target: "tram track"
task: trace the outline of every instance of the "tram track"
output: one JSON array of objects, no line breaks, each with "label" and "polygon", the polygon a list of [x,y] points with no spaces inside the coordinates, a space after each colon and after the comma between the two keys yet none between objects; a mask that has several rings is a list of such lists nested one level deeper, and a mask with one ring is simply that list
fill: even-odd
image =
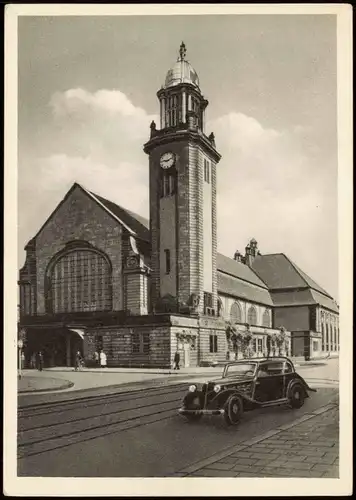
[{"label": "tram track", "polygon": [[[165,391],[159,390],[149,390],[144,394],[127,393],[124,398],[117,394],[109,397],[98,397],[95,402],[91,399],[85,403],[81,400],[70,402],[72,404],[48,405],[46,411],[32,413],[27,409],[19,415],[18,432],[18,459],[21,459],[66,447],[79,442],[83,442],[169,418],[174,415],[186,388],[186,384],[179,384],[179,386]],[[82,411],[86,408],[95,412],[74,418],[66,418],[65,414]],[[96,409],[111,405],[108,411],[97,412]],[[31,424],[38,418],[45,418],[45,422]],[[58,421],[53,423],[53,415],[58,415]],[[137,401],[144,403],[146,399],[146,404],[137,404]],[[165,399],[173,394],[177,396]],[[46,421],[49,417],[52,421]],[[116,408],[117,404],[122,407]],[[158,400],[163,397],[163,401]]]},{"label": "tram track", "polygon": [[[31,405],[18,409],[18,417],[19,419],[55,413],[59,411],[66,411],[82,406],[88,407],[98,406],[109,403],[114,401],[121,402],[121,401],[139,399],[143,397],[153,396],[156,392],[161,394],[162,389],[174,389],[165,393],[175,392],[181,389],[186,389],[188,383],[182,383],[166,386],[146,388],[137,390],[130,390],[122,392],[111,393],[103,396],[93,396],[62,401],[56,401],[49,403],[43,403]],[[125,399],[126,396],[133,396],[128,399]],[[122,399],[118,399],[118,397],[123,397]]]},{"label": "tram track", "polygon": [[[134,391],[112,394],[94,398],[79,399],[74,401],[49,404],[44,408],[34,406],[31,410],[27,408],[19,412],[18,459],[24,459],[28,457],[56,450],[124,431],[168,419],[175,415],[178,406],[186,389],[186,383],[173,386],[147,389],[145,393]],[[338,384],[338,380],[333,380],[308,377],[311,384],[325,384],[332,388],[333,384]],[[75,413],[86,410],[95,412],[76,417]],[[34,422],[37,418],[46,420],[40,423]],[[53,415],[58,415],[58,421],[53,422]],[[74,418],[70,418],[66,415],[71,413]],[[101,407],[100,413],[96,410]],[[163,401],[158,400],[163,397]]]}]

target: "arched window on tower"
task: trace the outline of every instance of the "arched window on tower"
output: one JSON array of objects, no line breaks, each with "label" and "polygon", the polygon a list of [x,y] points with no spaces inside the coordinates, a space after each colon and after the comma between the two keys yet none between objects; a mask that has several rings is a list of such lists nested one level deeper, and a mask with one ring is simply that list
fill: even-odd
[{"label": "arched window on tower", "polygon": [[266,309],[263,314],[262,325],[262,326],[266,327],[270,327],[271,325],[270,314],[268,310]]},{"label": "arched window on tower", "polygon": [[46,291],[47,311],[55,313],[68,312],[101,311],[107,311],[112,310],[112,288],[111,279],[112,275],[111,264],[108,258],[101,252],[91,247],[88,248],[86,243],[75,242],[72,246],[54,258],[48,266],[46,276]]},{"label": "arched window on tower", "polygon": [[254,306],[250,306],[249,311],[248,309],[247,323],[251,325],[257,325],[257,312]]},{"label": "arched window on tower", "polygon": [[242,321],[242,313],[240,305],[236,302],[234,302],[231,307],[230,312],[230,319],[231,323],[235,324],[236,323],[241,323]]}]

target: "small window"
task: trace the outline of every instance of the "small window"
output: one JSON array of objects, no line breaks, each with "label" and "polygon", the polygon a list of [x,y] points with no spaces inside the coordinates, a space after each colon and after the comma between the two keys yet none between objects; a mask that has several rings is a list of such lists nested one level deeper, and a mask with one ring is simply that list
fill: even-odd
[{"label": "small window", "polygon": [[208,292],[204,292],[204,307],[207,308],[212,308],[213,306],[213,296],[212,294]]},{"label": "small window", "polygon": [[284,372],[287,373],[292,373],[293,371],[292,365],[288,362],[285,363],[285,368]]},{"label": "small window", "polygon": [[149,354],[150,350],[150,338],[148,333],[138,334],[140,333],[136,333],[131,335],[132,341],[132,353],[135,354]]},{"label": "small window", "polygon": [[210,162],[208,160],[204,159],[204,181],[208,183],[210,183]]},{"label": "small window", "polygon": [[260,338],[258,338],[257,341],[258,352],[261,353],[262,353],[263,345],[262,339]]},{"label": "small window", "polygon": [[218,352],[218,348],[217,335],[210,335],[209,340],[210,338],[210,353],[216,353]]},{"label": "small window", "polygon": [[132,337],[132,353],[140,353],[140,335],[138,334],[133,334]]},{"label": "small window", "polygon": [[283,373],[283,363],[271,363],[267,365],[267,371],[269,375],[279,375]]},{"label": "small window", "polygon": [[164,250],[165,254],[165,260],[166,274],[170,274],[171,268],[170,254],[170,250],[168,249],[166,249]]},{"label": "small window", "polygon": [[173,195],[176,191],[176,180],[174,172],[166,172],[166,171],[162,173],[161,182],[161,197],[165,197]]}]

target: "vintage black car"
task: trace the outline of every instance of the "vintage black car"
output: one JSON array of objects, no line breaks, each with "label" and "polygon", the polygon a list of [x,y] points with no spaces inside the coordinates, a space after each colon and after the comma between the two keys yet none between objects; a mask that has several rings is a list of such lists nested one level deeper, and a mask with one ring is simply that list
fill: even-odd
[{"label": "vintage black car", "polygon": [[305,398],[309,397],[308,391],[315,392],[296,371],[291,360],[286,357],[255,358],[226,363],[223,369],[222,377],[203,384],[200,390],[196,384],[191,385],[183,400],[183,406],[177,411],[191,421],[199,420],[204,414],[213,415],[223,415],[227,424],[234,425],[239,423],[243,411],[269,406],[288,405],[292,408],[300,408],[304,403]]}]

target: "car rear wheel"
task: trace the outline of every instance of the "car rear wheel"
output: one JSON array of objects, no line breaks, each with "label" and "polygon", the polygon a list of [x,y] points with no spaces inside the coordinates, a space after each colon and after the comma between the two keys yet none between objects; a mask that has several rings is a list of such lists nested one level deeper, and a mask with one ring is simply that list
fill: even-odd
[{"label": "car rear wheel", "polygon": [[305,397],[304,391],[303,387],[299,384],[296,384],[291,388],[289,396],[289,405],[293,408],[297,409],[302,407],[304,403]]},{"label": "car rear wheel", "polygon": [[242,416],[243,410],[243,403],[241,397],[237,395],[233,395],[228,398],[224,407],[225,413],[224,411],[224,416],[225,422],[229,425],[237,425],[240,421]]}]

